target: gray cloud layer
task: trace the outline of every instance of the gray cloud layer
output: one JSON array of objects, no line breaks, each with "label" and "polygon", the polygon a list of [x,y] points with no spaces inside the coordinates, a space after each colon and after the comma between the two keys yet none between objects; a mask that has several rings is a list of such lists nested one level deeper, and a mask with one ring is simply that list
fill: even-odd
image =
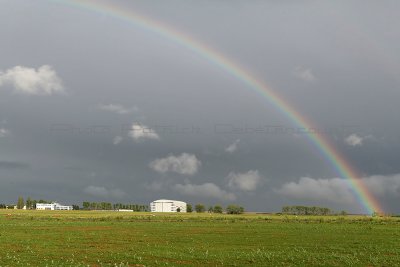
[{"label": "gray cloud layer", "polygon": [[30,167],[29,164],[21,162],[4,161],[0,161],[0,171],[1,169],[6,170],[13,170],[28,169]]}]

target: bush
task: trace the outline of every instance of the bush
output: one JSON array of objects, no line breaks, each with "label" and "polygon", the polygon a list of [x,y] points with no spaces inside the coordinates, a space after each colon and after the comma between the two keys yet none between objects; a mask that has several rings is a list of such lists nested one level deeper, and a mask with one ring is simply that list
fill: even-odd
[{"label": "bush", "polygon": [[223,209],[220,205],[216,205],[215,207],[214,205],[213,212],[216,213],[223,213]]},{"label": "bush", "polygon": [[189,213],[192,213],[193,211],[192,205],[191,204],[187,204],[187,209],[185,210]]},{"label": "bush", "polygon": [[236,205],[229,205],[226,209],[227,214],[242,214],[244,212],[244,208],[240,206]]},{"label": "bush", "polygon": [[201,213],[205,212],[205,206],[202,204],[196,204],[195,207],[195,209],[197,213]]}]

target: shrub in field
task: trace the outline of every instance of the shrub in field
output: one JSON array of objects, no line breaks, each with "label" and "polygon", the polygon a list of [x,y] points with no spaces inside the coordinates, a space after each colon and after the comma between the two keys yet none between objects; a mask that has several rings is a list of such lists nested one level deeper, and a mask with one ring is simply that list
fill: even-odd
[{"label": "shrub in field", "polygon": [[227,214],[242,214],[244,212],[244,208],[240,206],[236,205],[229,205],[226,209]]},{"label": "shrub in field", "polygon": [[205,206],[202,204],[196,204],[195,207],[195,209],[197,213],[201,213],[205,212]]},{"label": "shrub in field", "polygon": [[193,212],[193,208],[191,204],[187,204],[187,209],[186,209],[188,213],[189,213]]},{"label": "shrub in field", "polygon": [[222,206],[218,205],[215,205],[213,209],[214,213],[222,213],[223,211],[223,210]]}]

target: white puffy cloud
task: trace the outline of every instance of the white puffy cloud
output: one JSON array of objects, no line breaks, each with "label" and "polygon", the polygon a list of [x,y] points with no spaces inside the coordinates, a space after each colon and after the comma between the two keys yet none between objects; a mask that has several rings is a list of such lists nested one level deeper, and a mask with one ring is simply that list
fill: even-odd
[{"label": "white puffy cloud", "polygon": [[158,134],[154,130],[147,126],[146,125],[134,123],[131,127],[129,134],[135,141],[138,141],[148,139],[159,140],[160,138]]},{"label": "white puffy cloud", "polygon": [[245,173],[237,173],[231,172],[228,176],[228,185],[229,187],[238,189],[244,191],[251,191],[255,190],[260,183],[262,179],[260,175],[259,174],[258,170],[251,170]]},{"label": "white puffy cloud", "polygon": [[195,155],[186,153],[182,153],[182,154],[178,156],[170,155],[164,158],[153,160],[149,165],[152,169],[160,173],[174,172],[185,175],[192,175],[196,174],[201,165],[201,161],[199,161]]},{"label": "white puffy cloud", "polygon": [[345,143],[349,145],[354,147],[357,146],[362,146],[363,144],[364,138],[356,134],[352,134],[346,138],[345,139]]},{"label": "white puffy cloud", "polygon": [[120,136],[115,136],[113,139],[113,144],[116,145],[117,145],[123,141],[123,138]]},{"label": "white puffy cloud", "polygon": [[126,193],[119,189],[108,189],[104,187],[89,185],[91,186],[87,186],[84,190],[84,192],[90,195],[97,197],[108,198],[108,197],[115,198],[122,198],[127,195],[126,194]]},{"label": "white puffy cloud", "polygon": [[[307,177],[303,177],[296,182],[290,182],[285,184],[280,188],[274,190],[279,194],[291,198],[309,200],[324,200],[337,203],[343,203],[347,204],[354,203],[356,200],[351,186],[347,180],[339,178],[321,179],[315,179]],[[398,196],[400,193],[400,174],[386,176],[378,175],[361,178],[361,183],[365,184],[369,192],[370,192],[376,196]]]},{"label": "white puffy cloud", "polygon": [[10,135],[10,131],[4,128],[0,128],[0,138],[5,137]]},{"label": "white puffy cloud", "polygon": [[240,142],[240,139],[235,140],[232,144],[230,144],[227,148],[226,146],[225,151],[229,153],[233,153],[237,150],[239,142]]},{"label": "white puffy cloud", "polygon": [[47,65],[43,65],[37,69],[20,66],[17,66],[0,73],[0,86],[9,85],[13,86],[14,91],[25,94],[38,95],[50,95],[54,93],[59,93],[64,91],[63,85],[61,80],[55,71],[52,67]]},{"label": "white puffy cloud", "polygon": [[97,107],[101,110],[111,112],[122,115],[126,114],[130,114],[138,110],[137,107],[133,107],[129,108],[122,106],[124,105],[116,104],[102,104]]},{"label": "white puffy cloud", "polygon": [[225,201],[232,201],[236,200],[236,196],[232,193],[227,192],[223,190],[219,187],[213,183],[205,183],[200,185],[190,184],[176,184],[173,188],[178,192],[184,195],[191,196],[191,197],[210,198],[219,199]]},{"label": "white puffy cloud", "polygon": [[294,76],[304,81],[308,82],[312,82],[316,81],[316,79],[311,69],[302,67],[298,67],[293,71]]}]

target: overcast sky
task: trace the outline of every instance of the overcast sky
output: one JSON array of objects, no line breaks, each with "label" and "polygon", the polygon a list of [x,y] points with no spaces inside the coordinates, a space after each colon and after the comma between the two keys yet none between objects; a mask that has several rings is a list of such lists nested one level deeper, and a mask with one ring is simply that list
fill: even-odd
[{"label": "overcast sky", "polygon": [[[0,202],[13,203],[21,195],[73,204],[88,200],[146,204],[160,198],[177,199],[191,203],[222,204],[238,203],[251,211],[279,211],[283,205],[315,205],[353,212],[365,211],[347,184],[309,142],[305,134],[273,133],[264,130],[272,126],[293,127],[290,121],[267,101],[242,82],[188,49],[166,38],[114,17],[64,5],[60,1],[0,0],[0,180]],[[400,22],[398,1],[144,1],[105,1],[167,25],[206,44],[236,62],[287,100],[301,113],[327,132],[328,138],[363,176],[363,181],[387,212],[400,212],[400,128],[398,117],[400,110],[400,52]],[[254,133],[253,128],[265,129]]]}]

